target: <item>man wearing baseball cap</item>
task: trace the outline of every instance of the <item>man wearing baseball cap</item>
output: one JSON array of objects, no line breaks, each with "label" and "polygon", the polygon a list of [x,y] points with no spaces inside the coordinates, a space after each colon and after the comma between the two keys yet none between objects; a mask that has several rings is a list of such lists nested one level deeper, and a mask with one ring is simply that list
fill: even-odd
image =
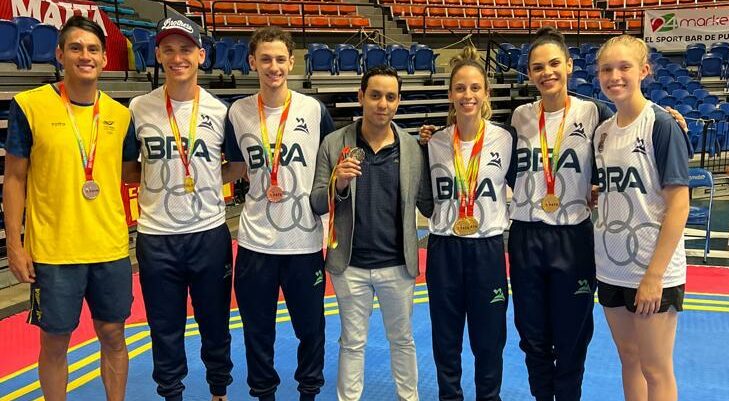
[{"label": "man wearing baseball cap", "polygon": [[187,19],[169,18],[161,22],[156,39],[156,56],[165,73],[165,85],[132,100],[129,106],[137,129],[125,139],[123,177],[127,183],[140,183],[139,197],[140,213],[136,248],[142,291],[152,339],[154,369],[153,376],[158,385],[157,392],[168,401],[182,401],[184,387],[182,381],[187,373],[185,342],[187,319],[187,301],[189,292],[202,343],[201,356],[213,401],[227,401],[226,390],[232,381],[231,372],[229,320],[232,270],[231,236],[225,221],[225,205],[222,193],[222,185],[243,176],[244,163],[223,163],[222,149],[226,141],[235,139],[226,127],[228,106],[197,85],[198,66],[206,59],[198,27]]}]

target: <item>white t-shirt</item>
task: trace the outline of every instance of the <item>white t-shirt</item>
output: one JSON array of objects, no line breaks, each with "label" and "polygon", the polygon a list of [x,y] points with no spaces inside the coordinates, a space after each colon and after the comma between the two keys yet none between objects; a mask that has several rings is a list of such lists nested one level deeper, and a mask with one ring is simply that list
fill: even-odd
[{"label": "white t-shirt", "polygon": [[[626,127],[618,128],[616,116],[599,125],[595,135],[596,158],[599,186],[598,215],[594,233],[597,276],[598,280],[614,285],[632,288],[637,288],[654,254],[662,222],[665,216],[666,205],[662,193],[663,188],[668,185],[688,186],[688,155],[686,137],[672,117],[668,113],[649,101],[638,118]],[[684,284],[686,280],[686,256],[682,239],[675,250],[663,277],[663,287],[671,287]],[[605,135],[601,152],[598,146]]]},{"label": "white t-shirt", "polygon": [[[539,127],[539,101],[520,106],[513,113],[511,123],[518,135],[517,154],[517,175],[510,208],[510,219],[528,222],[542,222],[552,225],[575,225],[591,217],[589,203],[593,170],[593,133],[598,124],[611,115],[610,109],[600,104],[570,97],[570,108],[566,119],[555,181],[555,194],[560,198],[560,207],[550,214],[542,210],[541,201],[547,192],[541,153]],[[550,158],[564,110],[545,114],[547,139]]]},{"label": "white t-shirt", "polygon": [[[316,99],[292,91],[291,104],[283,136],[278,181],[284,192],[282,200],[277,203],[268,202],[266,192],[270,185],[270,175],[264,157],[258,110],[258,94],[238,100],[231,105],[228,119],[235,133],[236,142],[241,158],[247,163],[250,185],[240,217],[238,244],[247,249],[266,254],[303,254],[321,251],[323,242],[323,232],[320,217],[315,215],[311,208],[309,198],[314,179],[316,159],[321,137],[333,129],[331,118],[325,107]],[[275,149],[276,135],[283,107],[275,108],[264,107],[271,150]]]},{"label": "white t-shirt", "polygon": [[[477,196],[474,205],[474,216],[479,223],[477,232],[467,237],[482,238],[501,235],[508,226],[507,195],[507,174],[511,168],[513,174],[512,157],[516,139],[514,130],[485,120],[485,133],[476,188]],[[434,134],[428,144],[428,148],[432,188],[435,202],[433,214],[429,221],[430,232],[439,235],[453,235],[452,227],[459,215],[460,200],[455,187],[455,171],[453,153],[453,144],[454,126],[450,126],[443,131]],[[465,172],[475,141],[461,142],[461,151]]]},{"label": "white t-shirt", "polygon": [[[225,205],[222,193],[221,153],[224,146],[227,105],[200,87],[199,108],[195,142],[190,160],[190,173],[195,183],[195,191],[187,194],[184,189],[185,169],[181,160],[167,115],[164,87],[160,87],[147,94],[132,99],[129,106],[134,120],[136,136],[125,140],[125,161],[137,160],[141,151],[142,174],[138,199],[141,211],[137,224],[139,232],[147,234],[181,234],[205,231],[222,225],[225,221]],[[172,106],[184,147],[187,146],[190,119],[194,101],[172,102]]]}]

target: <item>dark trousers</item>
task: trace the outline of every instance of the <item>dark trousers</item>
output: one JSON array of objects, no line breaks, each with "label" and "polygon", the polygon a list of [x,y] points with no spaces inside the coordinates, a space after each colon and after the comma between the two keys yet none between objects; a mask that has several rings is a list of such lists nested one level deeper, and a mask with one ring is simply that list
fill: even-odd
[{"label": "dark trousers", "polygon": [[184,337],[186,324],[188,291],[191,298],[196,322],[199,327],[201,342],[201,358],[206,367],[206,378],[212,395],[225,395],[227,386],[232,383],[231,370],[229,321],[232,278],[232,241],[226,224],[220,227],[199,233],[172,235],[158,235],[138,234],[136,249],[145,308],[151,331],[154,368],[152,377],[158,385],[157,392],[169,401],[182,400],[183,385],[181,380],[188,374]]},{"label": "dark trousers", "polygon": [[235,292],[243,324],[250,391],[251,396],[266,399],[272,399],[280,380],[274,366],[274,347],[279,289],[282,289],[295,334],[299,342],[297,357],[298,364],[294,377],[299,384],[298,389],[303,398],[313,399],[324,383],[323,369],[324,363],[324,332],[325,324],[323,302],[325,287],[324,261],[322,252],[299,255],[279,255],[265,254],[239,247],[235,267]]},{"label": "dark trousers", "polygon": [[501,401],[499,394],[502,381],[503,359],[502,355],[506,340],[506,313],[508,305],[508,297],[503,236],[476,239],[431,235],[428,240],[427,265],[426,273],[432,329],[432,339],[439,391],[439,400],[464,400],[461,384],[462,367],[461,360],[464,326],[467,321],[471,350],[475,358],[475,375],[476,401]]},{"label": "dark trousers", "polygon": [[593,230],[592,222],[588,219],[579,224],[570,226],[552,226],[540,222],[530,223],[515,221],[511,225],[509,241],[510,275],[514,303],[515,323],[521,338],[520,347],[525,352],[531,392],[538,400],[576,401],[580,399],[586,352],[593,333],[593,322],[594,292],[596,287]]}]

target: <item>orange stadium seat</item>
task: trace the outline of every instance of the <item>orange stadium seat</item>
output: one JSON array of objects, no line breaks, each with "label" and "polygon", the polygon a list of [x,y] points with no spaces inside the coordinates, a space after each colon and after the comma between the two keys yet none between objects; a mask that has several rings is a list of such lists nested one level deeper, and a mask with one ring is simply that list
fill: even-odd
[{"label": "orange stadium seat", "polygon": [[248,19],[248,25],[255,26],[265,26],[269,25],[269,20],[267,16],[256,15],[252,15],[247,17]]},{"label": "orange stadium seat", "polygon": [[285,16],[269,16],[269,21],[271,25],[281,27],[288,27],[289,25],[289,17]]},{"label": "orange stadium seat", "polygon": [[519,18],[528,18],[528,10],[524,8],[517,8],[513,10],[513,13],[514,17]]},{"label": "orange stadium seat", "polygon": [[496,11],[493,9],[480,9],[480,12],[481,18],[495,18],[496,14]]},{"label": "orange stadium seat", "polygon": [[465,29],[475,29],[476,27],[476,20],[472,18],[463,18],[465,19],[460,19],[459,22],[460,28]]},{"label": "orange stadium seat", "polygon": [[426,19],[426,28],[437,29],[442,29],[442,20],[439,18],[428,18],[430,19]]},{"label": "orange stadium seat", "polygon": [[226,25],[239,25],[243,26],[248,25],[248,20],[247,16],[235,15],[230,15],[226,18],[227,22]]},{"label": "orange stadium seat", "polygon": [[421,16],[425,14],[426,8],[423,6],[411,6],[410,9],[410,15],[415,16]]},{"label": "orange stadium seat", "polygon": [[493,0],[477,0],[478,4],[479,5],[488,7],[495,6],[495,1]]},{"label": "orange stadium seat", "polygon": [[641,29],[642,27],[642,20],[638,19],[632,19],[627,21],[628,27],[628,29]]},{"label": "orange stadium seat", "polygon": [[573,11],[563,10],[559,10],[561,11],[558,11],[560,19],[561,18],[565,19],[570,19],[575,18],[575,15]]},{"label": "orange stadium seat", "polygon": [[538,6],[541,7],[552,7],[552,0],[538,0]]},{"label": "orange stadium seat", "polygon": [[497,9],[497,17],[500,18],[512,18],[513,16],[512,10],[510,9]]},{"label": "orange stadium seat", "polygon": [[461,1],[459,0],[445,0],[445,4],[449,5],[453,5],[455,6],[457,5],[461,5]]},{"label": "orange stadium seat", "polygon": [[[548,18],[559,18],[559,11],[557,10],[545,10],[545,16]],[[515,15],[516,17],[516,12]]]},{"label": "orange stadium seat", "polygon": [[478,17],[479,11],[479,9],[475,8],[465,8],[464,10],[467,17],[471,17],[475,18]]},{"label": "orange stadium seat", "polygon": [[308,17],[307,16],[306,21],[307,26],[310,26],[314,28],[326,28],[330,27],[329,20],[329,18],[325,17]]},{"label": "orange stadium seat", "polygon": [[281,7],[281,11],[283,14],[296,15],[301,15],[301,9],[299,5],[293,4],[282,4]]},{"label": "orange stadium seat", "polygon": [[524,6],[529,7],[537,7],[538,5],[538,0],[524,0]]},{"label": "orange stadium seat", "polygon": [[446,8],[434,7],[432,7],[427,9],[428,16],[435,17],[445,17],[446,15]]},{"label": "orange stadium seat", "polygon": [[552,3],[553,7],[566,7],[567,5],[567,4],[566,0],[552,0]]},{"label": "orange stadium seat", "polygon": [[448,29],[455,30],[459,29],[459,20],[457,19],[449,18],[446,18],[442,19],[442,24],[445,29]]},{"label": "orange stadium seat", "polygon": [[352,27],[357,28],[365,28],[370,26],[370,21],[368,18],[358,17],[352,17],[351,20]]},{"label": "orange stadium seat", "polygon": [[339,15],[356,15],[357,11],[356,6],[342,5],[338,5],[339,13]]},{"label": "orange stadium seat", "polygon": [[545,18],[545,11],[543,10],[530,10],[531,17],[532,19],[537,18]]},{"label": "orange stadium seat", "polygon": [[465,12],[463,8],[449,8],[448,7],[447,12],[448,17],[456,17],[460,18],[465,16]]},{"label": "orange stadium seat", "polygon": [[281,8],[279,4],[271,4],[263,3],[263,2],[258,5],[260,13],[263,14],[281,14]]},{"label": "orange stadium seat", "polygon": [[351,26],[350,18],[348,17],[332,17],[330,18],[329,19],[329,23],[331,27],[338,28],[350,28]]},{"label": "orange stadium seat", "polygon": [[557,29],[562,30],[571,30],[572,28],[572,21],[566,20],[558,20],[557,23]]},{"label": "orange stadium seat", "polygon": [[339,12],[338,7],[335,5],[319,5],[319,10],[322,15],[337,15]]},{"label": "orange stadium seat", "polygon": [[301,16],[293,16],[289,18],[289,23],[291,27],[295,27],[299,28],[303,26],[303,20]]},{"label": "orange stadium seat", "polygon": [[510,1],[508,0],[495,0],[495,5],[498,6],[508,7],[511,6]]},{"label": "orange stadium seat", "polygon": [[409,7],[394,5],[395,6],[391,6],[391,9],[393,16],[398,16],[402,17],[409,16],[410,12]]}]

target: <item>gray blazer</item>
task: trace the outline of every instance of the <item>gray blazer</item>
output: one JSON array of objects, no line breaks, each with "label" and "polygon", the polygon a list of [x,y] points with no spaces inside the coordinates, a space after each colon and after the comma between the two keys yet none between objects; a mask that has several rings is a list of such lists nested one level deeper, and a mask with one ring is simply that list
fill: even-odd
[{"label": "gray blazer", "polygon": [[[401,209],[403,224],[404,255],[408,272],[413,278],[418,275],[418,244],[415,207],[425,216],[430,217],[433,210],[433,201],[427,157],[427,150],[421,148],[416,139],[393,124],[400,141],[400,179]],[[314,213],[321,215],[328,213],[328,186],[330,177],[344,146],[354,147],[361,124],[360,120],[327,135],[323,140],[318,151],[316,170],[313,188],[310,195],[310,201]],[[327,250],[325,267],[331,274],[341,274],[346,270],[351,259],[353,230],[356,202],[356,178],[350,182],[350,196],[337,201],[335,211],[335,225],[339,247]]]}]

